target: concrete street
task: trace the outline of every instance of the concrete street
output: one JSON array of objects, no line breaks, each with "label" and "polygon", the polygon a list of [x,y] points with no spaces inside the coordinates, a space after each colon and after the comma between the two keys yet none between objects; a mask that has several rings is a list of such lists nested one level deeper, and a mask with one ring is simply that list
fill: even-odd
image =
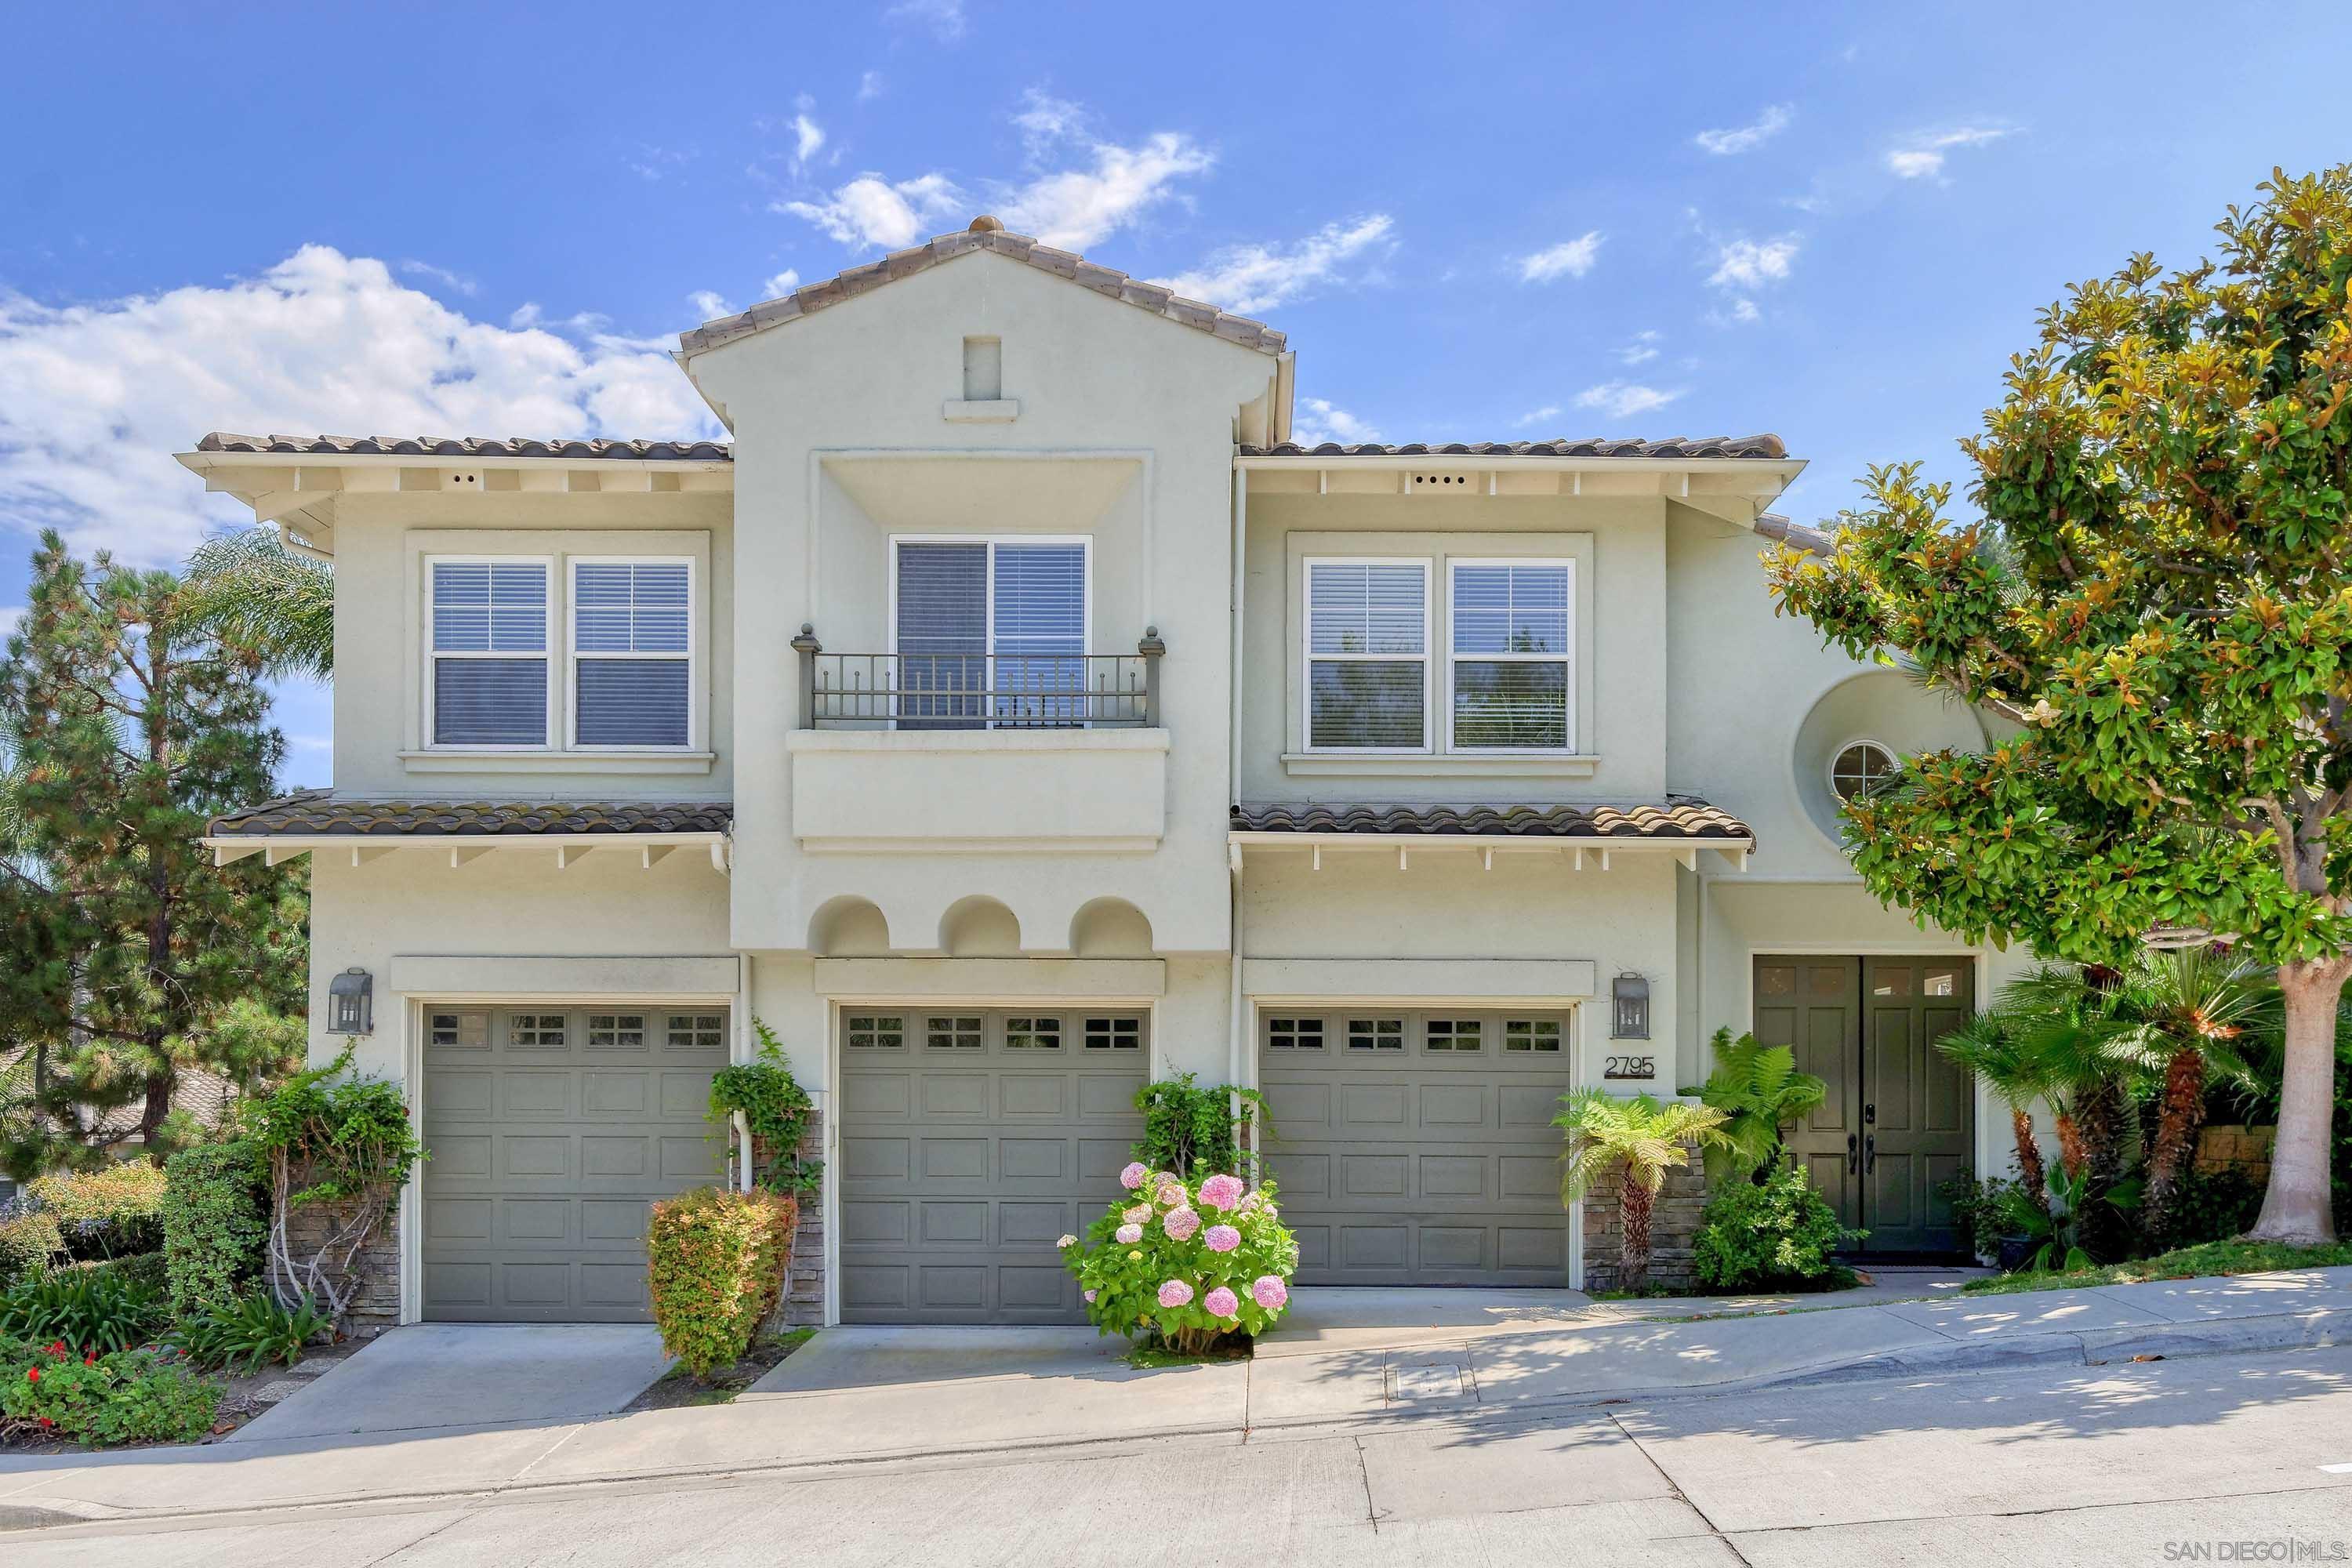
[{"label": "concrete street", "polygon": [[2341,1561],[2352,1544],[2352,1348],[2075,1367],[2053,1366],[1569,1408],[1109,1441],[754,1472],[521,1486],[492,1495],[294,1507],[202,1519],[93,1522],[0,1534],[0,1558],[15,1568],[134,1561],[148,1568],[189,1564],[615,1564],[659,1562],[1055,1565],[1127,1562],[1277,1564],[1497,1563],[2147,1563],[2194,1561],[2294,1561],[2278,1542],[2318,1542],[2316,1562]]}]

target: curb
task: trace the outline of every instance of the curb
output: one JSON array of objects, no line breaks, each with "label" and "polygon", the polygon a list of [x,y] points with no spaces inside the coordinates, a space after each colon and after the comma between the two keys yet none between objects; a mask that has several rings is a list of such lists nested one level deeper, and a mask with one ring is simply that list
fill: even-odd
[{"label": "curb", "polygon": [[2050,1364],[2092,1366],[2142,1361],[2335,1347],[2352,1342],[2352,1309],[2321,1309],[2297,1313],[2137,1327],[2033,1334],[1944,1346],[1930,1344],[1773,1376],[1747,1386],[1785,1388],[1942,1373],[2008,1370]]}]

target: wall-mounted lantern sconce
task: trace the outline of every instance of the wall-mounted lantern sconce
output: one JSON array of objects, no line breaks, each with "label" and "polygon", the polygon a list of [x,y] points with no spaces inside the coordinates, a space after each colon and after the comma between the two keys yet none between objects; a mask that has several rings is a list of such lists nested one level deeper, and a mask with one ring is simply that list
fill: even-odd
[{"label": "wall-mounted lantern sconce", "polygon": [[328,1033],[342,1035],[366,1035],[372,1033],[372,976],[363,969],[353,967],[330,982]]},{"label": "wall-mounted lantern sconce", "polygon": [[1650,1038],[1650,988],[1647,979],[1631,973],[1618,975],[1612,982],[1612,1038]]}]

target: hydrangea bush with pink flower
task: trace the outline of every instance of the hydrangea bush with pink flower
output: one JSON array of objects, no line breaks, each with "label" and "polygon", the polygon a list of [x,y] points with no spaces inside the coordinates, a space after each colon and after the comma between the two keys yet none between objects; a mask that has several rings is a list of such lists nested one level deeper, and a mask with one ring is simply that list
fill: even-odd
[{"label": "hydrangea bush with pink flower", "polygon": [[1253,1191],[1236,1175],[1212,1173],[1193,1181],[1135,1162],[1121,1173],[1123,1194],[1081,1238],[1065,1238],[1061,1256],[1078,1280],[1091,1320],[1106,1333],[1155,1338],[1181,1352],[1198,1353],[1229,1335],[1262,1333],[1286,1310],[1289,1280],[1297,1267],[1297,1244],[1281,1222],[1271,1182]]}]

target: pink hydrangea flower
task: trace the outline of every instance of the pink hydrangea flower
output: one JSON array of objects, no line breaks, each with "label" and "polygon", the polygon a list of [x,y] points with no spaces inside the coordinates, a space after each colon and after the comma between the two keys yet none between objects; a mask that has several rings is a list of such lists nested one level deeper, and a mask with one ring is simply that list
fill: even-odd
[{"label": "pink hydrangea flower", "polygon": [[1194,1292],[1190,1284],[1181,1280],[1170,1279],[1162,1283],[1158,1291],[1159,1304],[1165,1309],[1174,1309],[1187,1305],[1192,1300]]},{"label": "pink hydrangea flower", "polygon": [[1129,1223],[1119,1226],[1115,1233],[1115,1239],[1118,1244],[1132,1246],[1141,1240],[1142,1231],[1140,1225]]},{"label": "pink hydrangea flower", "polygon": [[1122,1212],[1122,1219],[1129,1223],[1139,1224],[1149,1220],[1151,1216],[1153,1211],[1151,1206],[1148,1202],[1130,1206]]},{"label": "pink hydrangea flower", "polygon": [[1172,1240],[1181,1242],[1187,1240],[1199,1230],[1201,1223],[1199,1213],[1189,1207],[1181,1206],[1171,1210],[1162,1220],[1164,1233]]},{"label": "pink hydrangea flower", "polygon": [[1261,1308],[1270,1311],[1278,1310],[1286,1303],[1288,1293],[1286,1282],[1278,1277],[1269,1274],[1258,1278],[1251,1286],[1252,1297]]},{"label": "pink hydrangea flower", "polygon": [[1242,1237],[1237,1228],[1229,1225],[1221,1224],[1208,1228],[1203,1237],[1205,1244],[1213,1253],[1230,1253],[1239,1247]]},{"label": "pink hydrangea flower", "polygon": [[1169,1182],[1157,1188],[1156,1200],[1160,1205],[1167,1207],[1177,1207],[1187,1206],[1188,1194],[1181,1183]]},{"label": "pink hydrangea flower", "polygon": [[1231,1289],[1220,1286],[1208,1293],[1203,1299],[1202,1304],[1207,1311],[1216,1317],[1228,1319],[1236,1318],[1238,1310],[1238,1299]]},{"label": "pink hydrangea flower", "polygon": [[1095,1289],[1089,1288],[1083,1292],[1084,1300],[1090,1304],[1097,1300],[1097,1292]]},{"label": "pink hydrangea flower", "polygon": [[1144,1184],[1150,1174],[1148,1168],[1142,1163],[1135,1162],[1127,1165],[1120,1173],[1119,1180],[1125,1188],[1131,1191],[1139,1189]]},{"label": "pink hydrangea flower", "polygon": [[1232,1210],[1242,1199],[1245,1191],[1244,1184],[1237,1177],[1230,1174],[1218,1174],[1210,1177],[1202,1184],[1200,1195],[1202,1203],[1220,1210]]}]

